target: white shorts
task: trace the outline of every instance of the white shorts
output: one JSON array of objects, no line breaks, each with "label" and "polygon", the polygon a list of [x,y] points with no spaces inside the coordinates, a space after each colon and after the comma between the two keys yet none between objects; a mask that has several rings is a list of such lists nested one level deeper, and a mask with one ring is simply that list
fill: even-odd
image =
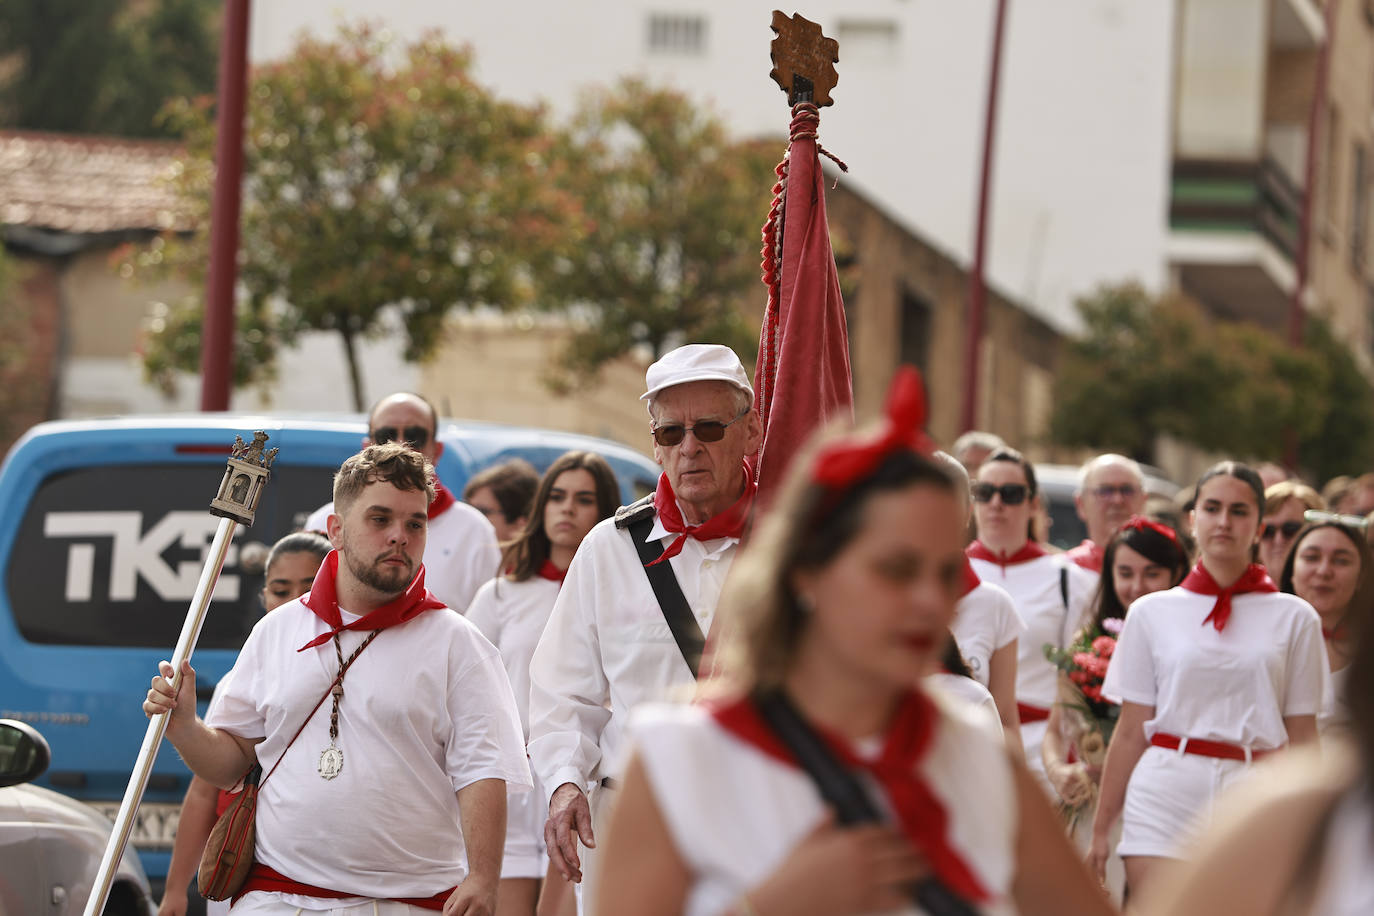
[{"label": "white shorts", "polygon": [[1223,791],[1250,774],[1250,766],[1243,761],[1180,753],[1175,750],[1150,746],[1140,758],[1128,782],[1122,820],[1122,837],[1117,849],[1118,856],[1158,856],[1182,859],[1184,848],[1209,826],[1216,799]]},{"label": "white shorts", "polygon": [[544,841],[544,827],[548,816],[544,795],[536,777],[534,790],[508,791],[506,831],[501,879],[530,878],[544,879],[549,864]]}]

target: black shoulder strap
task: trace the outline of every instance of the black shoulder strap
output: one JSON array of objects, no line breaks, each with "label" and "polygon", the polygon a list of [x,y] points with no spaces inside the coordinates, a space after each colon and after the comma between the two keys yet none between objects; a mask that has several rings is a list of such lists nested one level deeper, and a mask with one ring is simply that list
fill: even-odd
[{"label": "black shoulder strap", "polygon": [[616,526],[628,528],[629,534],[664,617],[684,659],[694,678],[698,675],[705,644],[705,638],[669,562],[648,566],[662,555],[664,549],[657,543],[648,541],[647,537],[652,529],[654,513],[650,499],[647,514],[639,510],[633,520],[621,526],[621,512],[636,509],[637,503],[623,509],[616,515]]},{"label": "black shoulder strap", "polygon": [[1067,611],[1069,608],[1069,586],[1068,582],[1069,572],[1067,565],[1063,565],[1060,569],[1060,591],[1062,603]]},{"label": "black shoulder strap", "polygon": [[[840,824],[880,823],[885,820],[859,781],[830,751],[781,690],[774,690],[755,695],[755,702],[762,716],[773,732],[788,748],[813,781],[822,797],[834,810]],[[929,916],[976,916],[977,910],[938,880],[932,876],[920,880],[912,887],[912,898]]]}]

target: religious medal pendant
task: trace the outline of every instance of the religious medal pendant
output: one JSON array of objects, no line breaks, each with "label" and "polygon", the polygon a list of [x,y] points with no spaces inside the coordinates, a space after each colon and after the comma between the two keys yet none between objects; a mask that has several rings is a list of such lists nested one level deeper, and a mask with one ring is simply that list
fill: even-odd
[{"label": "religious medal pendant", "polygon": [[323,750],[319,759],[318,770],[323,779],[330,780],[336,777],[342,770],[344,758],[343,751],[331,742],[330,746]]}]

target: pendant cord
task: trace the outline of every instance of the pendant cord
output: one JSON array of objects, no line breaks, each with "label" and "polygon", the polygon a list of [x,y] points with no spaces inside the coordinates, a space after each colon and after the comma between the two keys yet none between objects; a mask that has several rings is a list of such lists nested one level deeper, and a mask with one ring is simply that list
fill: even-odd
[{"label": "pendant cord", "polygon": [[343,656],[339,636],[337,632],[333,635],[333,640],[339,665],[339,671],[331,688],[332,698],[332,706],[330,720],[330,744],[334,747],[338,734],[338,718],[340,702],[344,692],[343,681],[346,672],[356,658],[379,633],[380,629],[371,632],[351,653],[346,661]]}]

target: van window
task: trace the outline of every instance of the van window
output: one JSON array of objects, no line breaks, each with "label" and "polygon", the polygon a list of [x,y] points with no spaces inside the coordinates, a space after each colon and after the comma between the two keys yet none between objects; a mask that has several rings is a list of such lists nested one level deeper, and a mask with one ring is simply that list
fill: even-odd
[{"label": "van window", "polygon": [[[204,463],[110,465],[69,470],[49,476],[41,483],[23,516],[8,564],[5,591],[18,631],[34,643],[174,648],[220,519],[207,512],[224,467]],[[251,529],[238,526],[198,641],[198,647],[238,649],[261,614],[262,573],[250,574],[239,569],[239,548],[252,540],[269,545],[297,528],[310,512],[328,500],[333,467],[298,466],[275,467]]]}]

